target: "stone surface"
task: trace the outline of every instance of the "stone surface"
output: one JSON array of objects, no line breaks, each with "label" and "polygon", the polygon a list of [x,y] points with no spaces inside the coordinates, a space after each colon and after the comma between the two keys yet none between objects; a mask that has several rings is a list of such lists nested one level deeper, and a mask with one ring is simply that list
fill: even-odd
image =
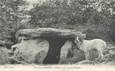
[{"label": "stone surface", "polygon": [[36,29],[24,29],[20,30],[16,33],[16,37],[22,36],[31,37],[51,37],[49,38],[56,36],[63,36],[68,38],[72,37],[70,38],[75,38],[77,36],[82,36],[83,34],[82,33],[75,30],[63,29],[49,28],[40,28]]},{"label": "stone surface", "polygon": [[[64,29],[48,28],[39,28],[37,29],[25,29],[19,30],[16,34],[16,38],[18,39],[18,43],[12,46],[12,50],[14,53],[14,57],[15,57],[19,60],[21,60],[28,63],[32,63],[45,64],[57,64],[59,62],[60,58],[60,56],[63,56],[63,53],[67,54],[67,50],[66,51],[62,50],[64,46],[64,50],[65,49],[67,45],[69,47],[66,49],[73,47],[71,43],[75,43],[74,42],[75,38],[79,36],[82,36],[82,33],[80,32],[78,32],[74,30]],[[66,41],[70,41],[71,42],[69,46],[68,42],[66,45]]]},{"label": "stone surface", "polygon": [[[45,51],[45,53],[46,54],[42,55],[42,60],[44,60],[44,58],[46,55],[48,51],[49,47],[49,43],[45,40],[38,39],[34,40],[36,39],[32,40],[34,39],[24,40],[23,39],[20,41],[21,42],[12,46],[12,51],[15,47],[14,56],[17,60],[22,61],[29,63],[32,63],[37,62],[35,60],[39,61],[35,58],[36,56],[37,55],[42,51]],[[38,63],[40,63],[40,64],[44,61],[42,61]]]}]

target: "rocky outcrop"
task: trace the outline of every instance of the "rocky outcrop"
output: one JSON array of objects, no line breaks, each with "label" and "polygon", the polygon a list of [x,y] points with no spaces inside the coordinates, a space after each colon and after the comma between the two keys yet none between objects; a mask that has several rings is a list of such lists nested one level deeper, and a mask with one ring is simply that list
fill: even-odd
[{"label": "rocky outcrop", "polygon": [[69,40],[70,41],[74,44],[74,39],[79,36],[80,36],[84,35],[80,32],[78,32],[74,30],[63,29],[47,28],[40,28],[38,29],[27,29],[19,30],[16,34],[17,40],[18,38],[18,43],[12,46],[12,50],[14,53],[14,57],[15,57],[20,60],[24,60],[22,61],[29,63],[35,63],[33,62],[40,64],[57,64],[59,62],[61,54],[60,56],[60,52],[61,53],[63,53],[63,51],[61,52],[62,45],[65,49],[65,45],[64,47],[63,44],[64,46],[65,42]]}]

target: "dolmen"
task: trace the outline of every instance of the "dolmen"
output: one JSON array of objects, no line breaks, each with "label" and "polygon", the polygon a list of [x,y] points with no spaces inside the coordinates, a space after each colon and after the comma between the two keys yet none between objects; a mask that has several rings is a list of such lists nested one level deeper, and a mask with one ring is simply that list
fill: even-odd
[{"label": "dolmen", "polygon": [[60,59],[65,58],[66,58],[66,57],[68,53],[68,49],[72,47],[74,43],[75,38],[80,36],[84,36],[83,35],[82,33],[75,30],[65,29],[49,28],[39,28],[37,29],[22,29],[20,30],[16,33],[17,43],[15,44],[11,47],[13,54],[12,58],[16,61],[20,63],[26,63],[30,64],[34,63],[39,64],[58,64],[60,60]]}]

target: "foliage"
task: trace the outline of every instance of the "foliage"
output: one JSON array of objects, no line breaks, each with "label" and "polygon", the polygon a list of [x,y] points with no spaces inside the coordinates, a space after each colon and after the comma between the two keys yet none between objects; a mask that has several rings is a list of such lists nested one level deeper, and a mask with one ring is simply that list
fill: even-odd
[{"label": "foliage", "polygon": [[[41,5],[39,4],[34,7],[29,13],[30,17],[31,15],[31,20],[28,22],[35,27],[52,27],[63,28],[67,28],[76,29],[84,32],[88,34],[88,38],[93,39],[89,37],[94,35],[94,33],[98,34],[100,36],[96,36],[96,38],[101,38],[106,40],[110,40],[114,39],[110,37],[110,35],[113,29],[110,28],[113,26],[114,21],[112,17],[114,16],[114,8],[115,1],[113,0],[98,0],[100,1],[94,0],[48,0]],[[89,35],[89,32],[86,30],[90,30],[94,32]],[[105,37],[102,36],[104,35]]]},{"label": "foliage", "polygon": [[0,47],[0,65],[3,64],[8,64],[9,62],[8,56],[9,58],[8,54],[10,50],[7,49],[3,47]]},{"label": "foliage", "polygon": [[11,45],[12,44],[15,42],[15,33],[18,29],[23,28],[25,28],[25,24],[21,23],[23,22],[21,21],[25,19],[25,15],[24,11],[25,13],[24,8],[25,8],[24,5],[26,4],[25,1],[21,0],[0,0],[0,40],[7,42]]}]

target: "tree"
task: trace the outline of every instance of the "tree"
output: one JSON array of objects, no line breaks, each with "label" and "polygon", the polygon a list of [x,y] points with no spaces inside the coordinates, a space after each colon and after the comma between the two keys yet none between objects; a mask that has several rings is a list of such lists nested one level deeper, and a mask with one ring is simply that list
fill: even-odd
[{"label": "tree", "polygon": [[21,28],[25,28],[25,24],[24,24],[20,21],[24,20],[25,16],[24,5],[27,3],[25,1],[21,0],[0,0],[0,40],[4,41],[6,43],[10,44],[10,45],[14,43],[15,43],[15,34],[17,30]]},{"label": "tree", "polygon": [[[67,28],[76,29],[85,32],[87,32],[90,39],[93,39],[89,36],[94,36],[94,34],[95,33],[96,34],[99,36],[95,36],[95,38],[100,38],[108,40],[108,39],[110,40],[111,38],[108,32],[110,32],[114,29],[111,29],[111,26],[114,26],[113,21],[114,12],[115,6],[114,8],[115,1],[113,0],[82,0],[48,0],[45,2],[41,4],[43,5],[37,5],[32,9],[31,10],[29,14],[31,16],[31,20],[28,22],[35,27],[52,27],[63,28]],[[90,33],[89,30],[93,32],[95,32],[93,33]]]}]

